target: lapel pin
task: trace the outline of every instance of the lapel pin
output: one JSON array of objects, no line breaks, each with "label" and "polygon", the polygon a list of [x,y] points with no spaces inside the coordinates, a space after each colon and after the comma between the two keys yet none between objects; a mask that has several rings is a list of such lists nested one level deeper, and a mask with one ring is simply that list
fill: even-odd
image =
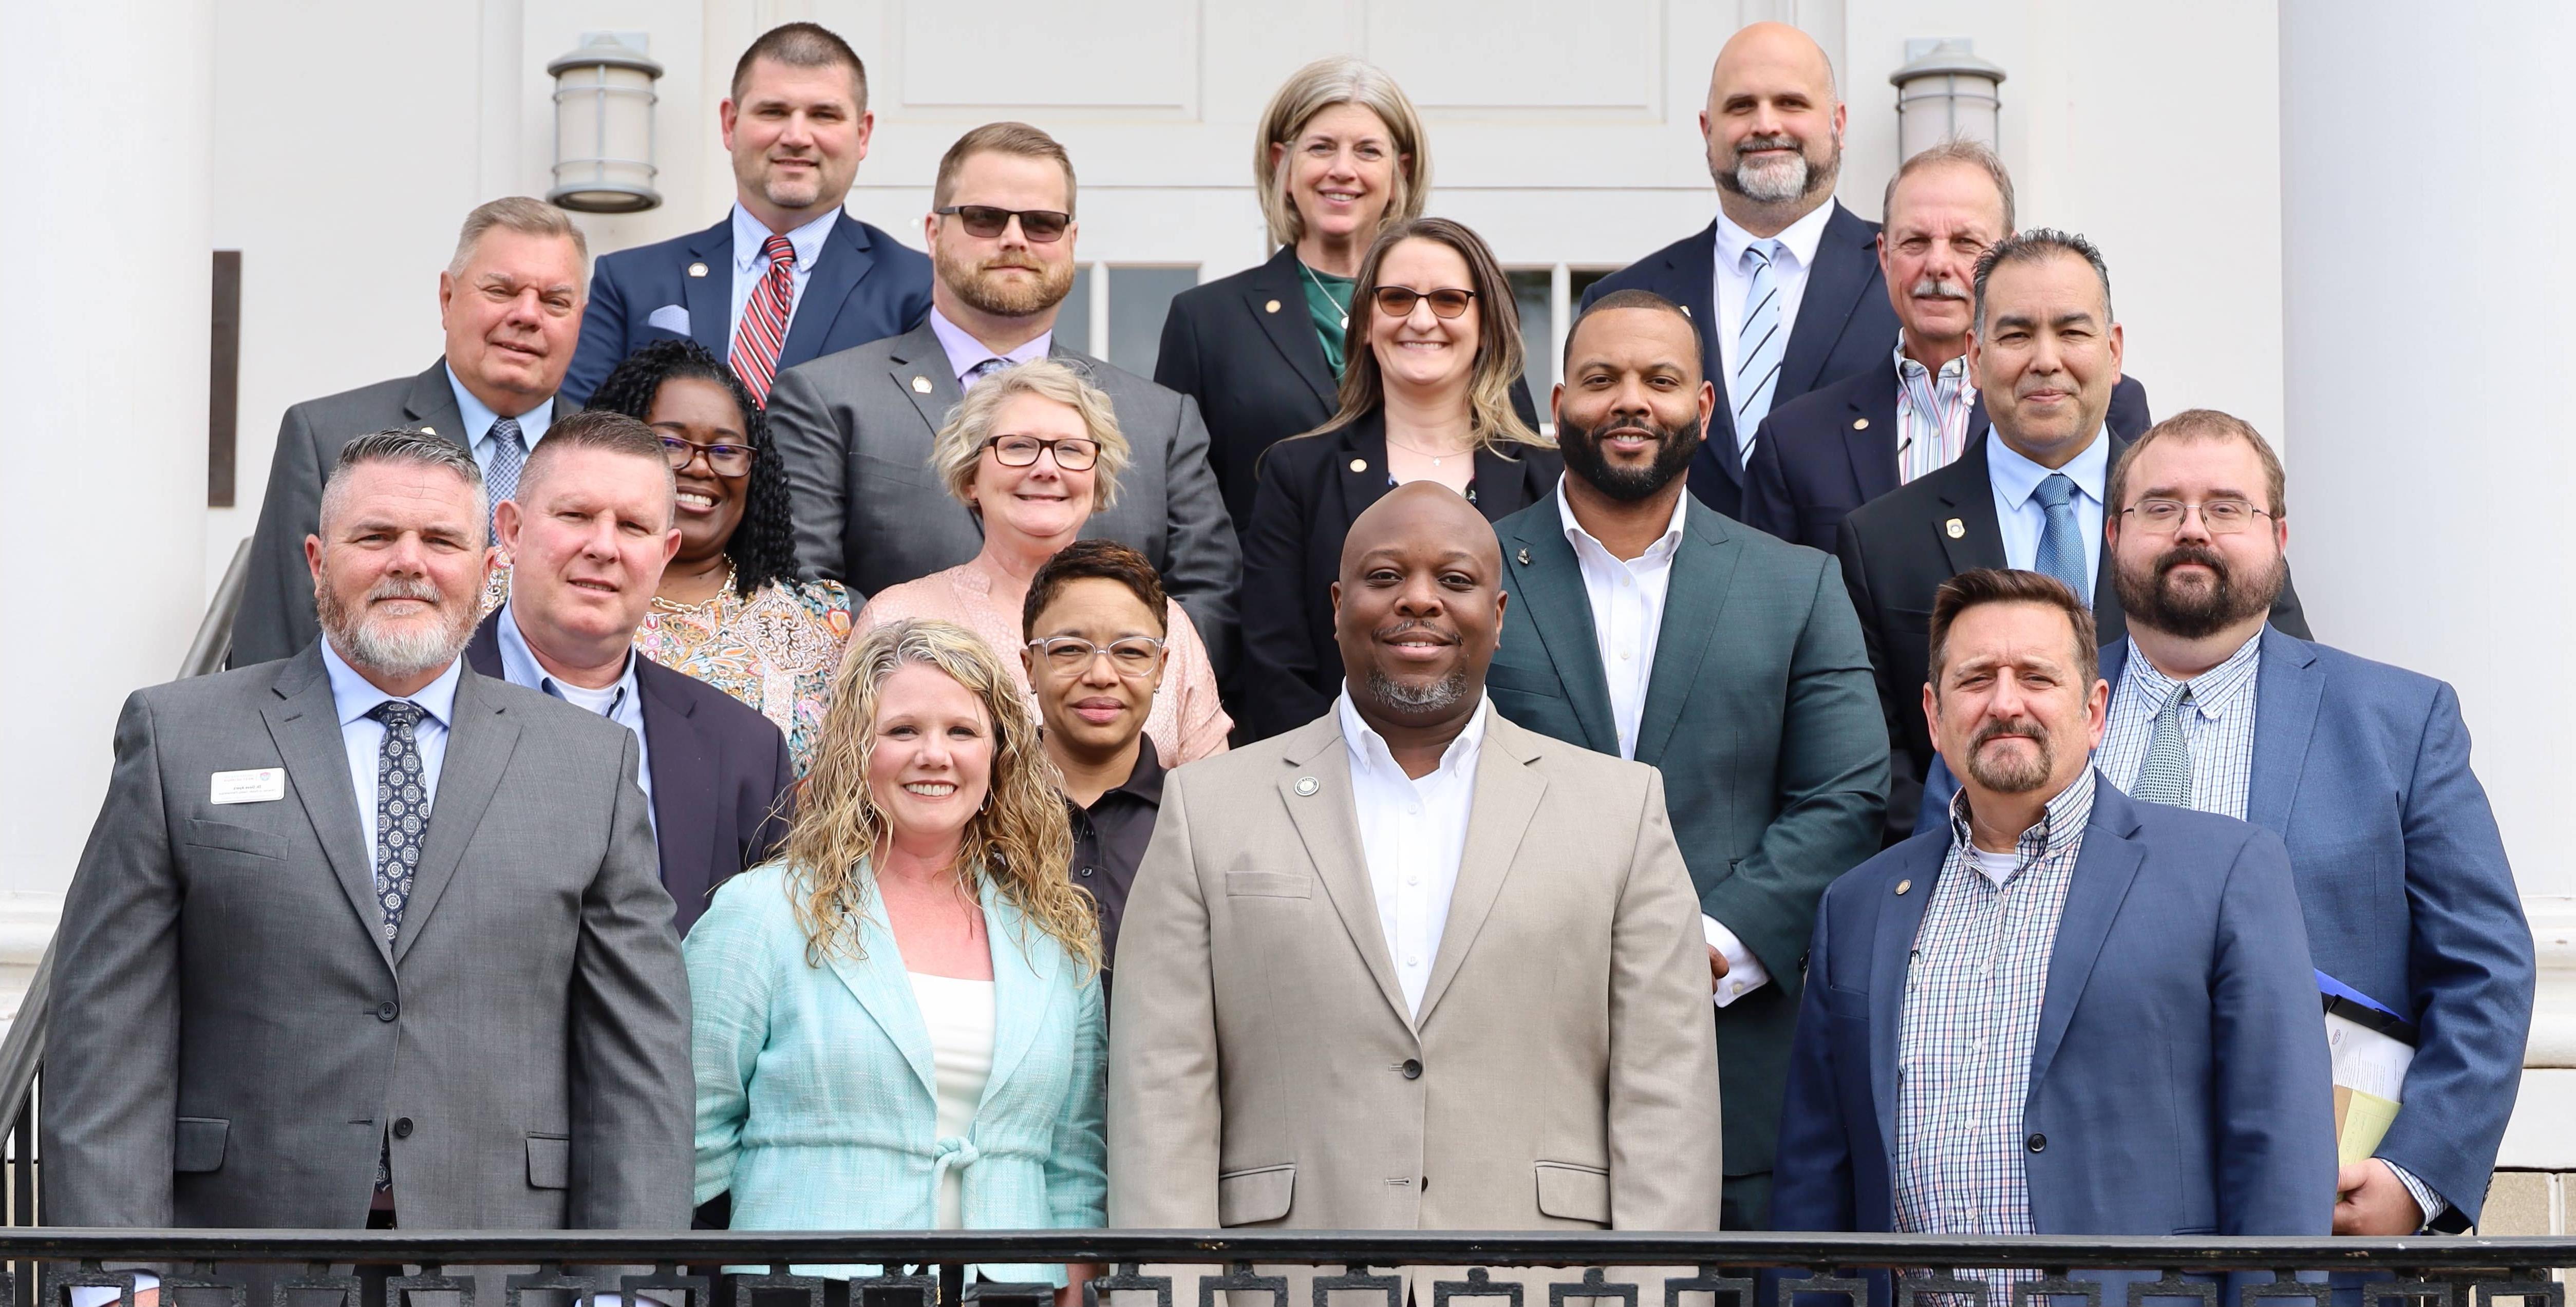
[{"label": "lapel pin", "polygon": [[1868,428],[1869,424],[1868,420],[1864,417],[1855,419],[1852,425],[1854,430],[1864,430]]},{"label": "lapel pin", "polygon": [[420,429],[421,434],[429,436],[434,436],[437,434],[433,426],[423,425]]},{"label": "lapel pin", "polygon": [[1687,318],[1692,317],[1690,307],[1685,305],[1678,306],[1682,314]]},{"label": "lapel pin", "polygon": [[1944,529],[1947,536],[1952,539],[1959,539],[1965,536],[1964,522],[1958,518],[1951,518],[1945,522]]},{"label": "lapel pin", "polygon": [[1368,466],[1366,460],[1362,458],[1353,458],[1348,465],[1349,470],[1354,473],[1365,472]]},{"label": "lapel pin", "polygon": [[1281,302],[1275,298],[1267,301],[1264,307],[1266,312],[1274,314],[1280,310]]},{"label": "lapel pin", "polygon": [[1319,790],[1319,783],[1315,778],[1308,776],[1299,778],[1295,784],[1296,793],[1302,796],[1312,796]]},{"label": "lapel pin", "polygon": [[1517,561],[1524,566],[1531,565],[1531,552],[1525,547],[1517,551]]},{"label": "lapel pin", "polygon": [[1899,881],[1894,890],[1895,894],[1899,896],[1905,895],[1911,888],[1911,879],[1907,878]]},{"label": "lapel pin", "polygon": [[911,381],[911,387],[916,393],[929,394],[932,389],[932,385],[926,376],[916,375]]},{"label": "lapel pin", "polygon": [[687,275],[693,278],[703,278],[709,275],[709,269],[707,264],[703,262],[693,262],[688,266]]}]

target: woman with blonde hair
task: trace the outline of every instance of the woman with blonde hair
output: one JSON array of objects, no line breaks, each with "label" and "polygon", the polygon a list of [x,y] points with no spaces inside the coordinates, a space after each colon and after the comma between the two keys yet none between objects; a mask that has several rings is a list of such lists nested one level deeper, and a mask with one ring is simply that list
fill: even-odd
[{"label": "woman with blonde hair", "polygon": [[1449,219],[1417,217],[1382,231],[1359,269],[1349,362],[1342,374],[1336,412],[1320,429],[1272,445],[1261,459],[1251,521],[1243,543],[1241,711],[1251,739],[1267,738],[1323,716],[1340,688],[1342,662],[1335,643],[1330,597],[1349,524],[1394,486],[1417,480],[1440,481],[1468,498],[1494,522],[1549,495],[1562,469],[1562,461],[1522,409],[1523,346],[1516,306],[1504,272],[1485,242],[1470,229]]},{"label": "woman with blonde hair", "polygon": [[[943,487],[980,520],[984,546],[965,564],[880,591],[858,612],[856,630],[917,618],[937,618],[964,626],[997,650],[1021,646],[1022,611],[1031,579],[1046,560],[1077,538],[1094,514],[1112,505],[1130,453],[1108,396],[1068,362],[1041,358],[995,372],[969,389],[933,439],[932,468]],[[1165,672],[1144,727],[1162,757],[1177,765],[1224,750],[1232,722],[1222,705],[1207,649],[1181,605],[1169,603]],[[1034,712],[1036,703],[1021,666],[1013,659],[1008,670]]]},{"label": "woman with blonde hair", "polygon": [[[694,1007],[697,1204],[730,1193],[732,1228],[817,1230],[1091,1228],[1103,1225],[1105,1028],[1095,907],[1066,874],[1072,845],[1056,774],[1008,664],[965,628],[919,619],[882,626],[859,639],[841,669],[782,858],[728,880],[684,943]],[[973,1268],[986,1281],[1053,1283],[1075,1293],[1088,1268],[1004,1264]],[[797,1268],[799,1273],[847,1277],[866,1267]]]}]

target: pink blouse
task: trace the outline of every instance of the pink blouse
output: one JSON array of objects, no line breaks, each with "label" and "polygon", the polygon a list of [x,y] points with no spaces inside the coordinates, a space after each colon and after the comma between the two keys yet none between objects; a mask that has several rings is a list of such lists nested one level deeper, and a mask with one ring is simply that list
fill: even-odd
[{"label": "pink blouse", "polygon": [[[908,619],[939,619],[957,623],[986,641],[1009,669],[1036,712],[1037,706],[1022,661],[1021,613],[1015,605],[1007,610],[994,600],[989,579],[970,563],[883,590],[871,597],[856,616],[851,644],[876,627]],[[1167,616],[1167,669],[1153,701],[1144,729],[1169,767],[1225,751],[1233,722],[1220,703],[1215,674],[1203,644],[1185,610],[1170,601]]]}]

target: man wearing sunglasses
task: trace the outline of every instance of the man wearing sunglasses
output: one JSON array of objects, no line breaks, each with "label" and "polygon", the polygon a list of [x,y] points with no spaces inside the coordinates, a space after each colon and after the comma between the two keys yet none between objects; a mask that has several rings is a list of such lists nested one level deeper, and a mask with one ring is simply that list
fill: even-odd
[{"label": "man wearing sunglasses", "polygon": [[1059,343],[1052,332],[1076,268],[1075,177],[1064,147],[1035,126],[1006,122],[977,127],[958,140],[941,160],[924,232],[936,272],[928,321],[904,335],[833,354],[781,373],[768,405],[774,440],[790,487],[800,572],[869,594],[965,563],[982,548],[979,524],[941,486],[930,468],[933,438],[972,384],[1000,369],[1038,358],[1054,358],[1083,369],[1110,398],[1130,451],[1115,504],[1094,516],[1084,535],[1118,541],[1144,554],[1197,627],[1219,672],[1228,667],[1235,626],[1232,597],[1239,569],[1238,543],[1207,457],[1209,437],[1193,400]]}]

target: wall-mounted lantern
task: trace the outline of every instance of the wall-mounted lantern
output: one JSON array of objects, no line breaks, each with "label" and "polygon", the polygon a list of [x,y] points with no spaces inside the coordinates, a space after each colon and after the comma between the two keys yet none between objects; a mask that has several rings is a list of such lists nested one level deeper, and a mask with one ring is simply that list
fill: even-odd
[{"label": "wall-mounted lantern", "polygon": [[1900,161],[1949,139],[1966,139],[1999,149],[1999,83],[2006,78],[2003,68],[1973,54],[1973,41],[1962,39],[1909,42],[1910,61],[1889,77],[1897,92]]},{"label": "wall-mounted lantern", "polygon": [[639,33],[585,32],[579,48],[552,61],[546,68],[556,83],[554,184],[546,199],[567,210],[598,213],[630,213],[654,209],[663,201],[655,187],[654,134],[655,83],[665,69],[644,53],[645,37]]}]

